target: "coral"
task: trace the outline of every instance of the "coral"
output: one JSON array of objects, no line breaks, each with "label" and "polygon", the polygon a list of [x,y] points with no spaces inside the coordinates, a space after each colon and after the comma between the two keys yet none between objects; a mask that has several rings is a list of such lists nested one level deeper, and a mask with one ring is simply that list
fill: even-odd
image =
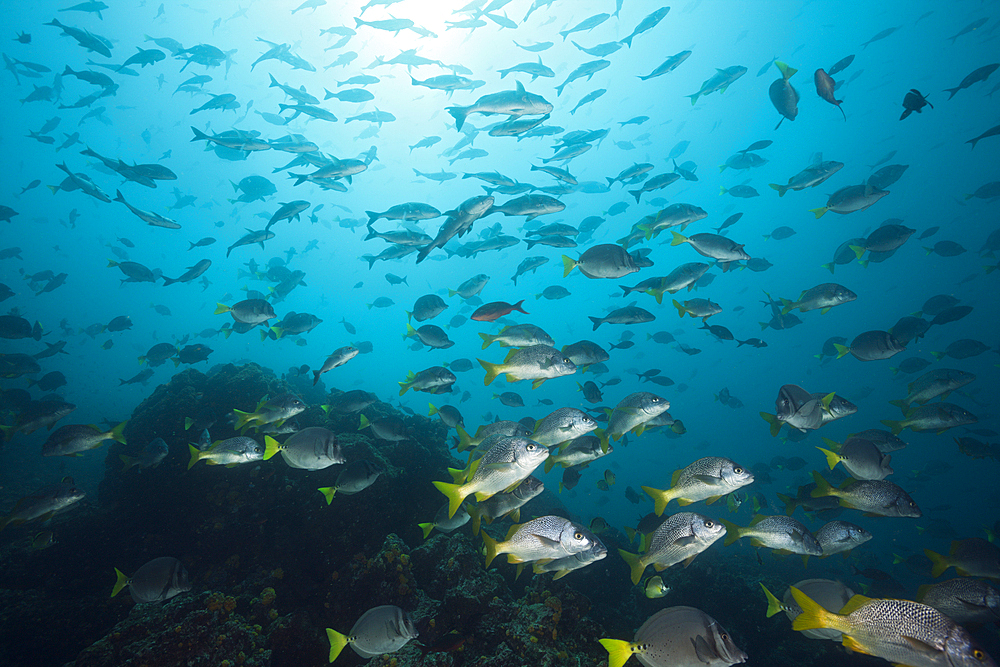
[{"label": "coral", "polygon": [[232,598],[217,592],[178,596],[162,605],[151,604],[136,606],[132,614],[116,625],[108,635],[81,652],[74,667],[173,667],[177,665],[215,667],[226,662],[231,665],[262,666],[271,664],[271,650],[267,645],[267,634],[227,607]]}]

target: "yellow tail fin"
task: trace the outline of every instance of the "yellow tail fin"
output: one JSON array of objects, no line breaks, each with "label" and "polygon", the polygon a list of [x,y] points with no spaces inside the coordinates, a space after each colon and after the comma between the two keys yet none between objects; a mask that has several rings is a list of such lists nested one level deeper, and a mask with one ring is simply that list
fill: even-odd
[{"label": "yellow tail fin", "polygon": [[849,625],[843,621],[844,617],[829,611],[824,608],[798,589],[793,586],[790,589],[795,600],[803,612],[793,620],[793,629],[799,631],[814,629],[829,628],[844,631],[849,630]]},{"label": "yellow tail fin", "polygon": [[328,505],[330,505],[334,496],[336,492],[336,487],[322,487],[317,489],[325,498]]},{"label": "yellow tail fin", "polygon": [[249,424],[249,422],[256,418],[256,414],[245,412],[234,408],[233,413],[237,416],[237,420],[234,426],[234,430],[240,430]]},{"label": "yellow tail fin", "polygon": [[127,424],[127,421],[123,421],[113,428],[109,433],[109,437],[114,440],[122,444],[127,444],[123,434],[124,429]]},{"label": "yellow tail fin", "polygon": [[724,543],[724,546],[729,546],[741,538],[741,528],[735,524],[727,520],[719,519],[719,522],[723,524],[726,529],[726,535]]},{"label": "yellow tail fin", "polygon": [[654,500],[655,506],[654,511],[657,516],[661,516],[665,510],[666,507],[673,498],[673,496],[670,492],[670,490],[659,490],[651,487],[641,486],[641,489]]},{"label": "yellow tail fin", "polygon": [[600,639],[599,641],[608,652],[609,656],[608,661],[608,667],[623,667],[633,653],[636,653],[639,648],[639,644],[634,644],[624,640],[608,639]]},{"label": "yellow tail fin", "polygon": [[768,603],[766,615],[769,618],[782,611],[783,607],[782,603],[765,587],[763,583],[759,583],[765,593]]},{"label": "yellow tail fin", "polygon": [[332,629],[328,628],[326,630],[328,638],[330,642],[329,662],[331,663],[337,658],[344,648],[348,645],[349,641],[348,637]]},{"label": "yellow tail fin", "polygon": [[837,464],[844,460],[839,454],[830,450],[819,447],[815,447],[819,450],[825,454],[830,469],[833,470]]},{"label": "yellow tail fin", "polygon": [[427,539],[430,534],[433,530],[436,524],[432,522],[427,523],[419,523],[418,525],[423,532],[423,538]]},{"label": "yellow tail fin", "polygon": [[433,481],[434,486],[446,496],[449,502],[449,518],[452,518],[463,501],[466,495],[460,485],[437,481]]},{"label": "yellow tail fin", "polygon": [[275,439],[268,435],[265,435],[265,452],[263,458],[264,460],[268,460],[277,454],[280,450],[281,446]]},{"label": "yellow tail fin", "polygon": [[497,547],[497,542],[484,531],[482,533],[482,537],[484,541],[485,551],[485,568],[488,569],[491,563],[498,554]]},{"label": "yellow tail fin", "polygon": [[638,554],[633,554],[622,549],[618,549],[619,553],[629,566],[631,573],[632,584],[637,585],[639,582],[645,569],[646,565],[641,562],[641,558]]},{"label": "yellow tail fin", "polygon": [[484,385],[487,386],[491,384],[496,378],[500,374],[504,372],[502,364],[495,364],[479,359],[477,359],[486,372],[484,380]]},{"label": "yellow tail fin", "polygon": [[565,255],[562,255],[562,260],[564,268],[564,278],[568,276],[577,265],[577,262]]},{"label": "yellow tail fin", "polygon": [[130,578],[115,567],[117,579],[112,591],[111,596],[113,598],[124,588],[130,583]]},{"label": "yellow tail fin", "polygon": [[950,564],[944,556],[928,549],[924,549],[924,553],[931,561],[933,565],[931,573],[932,577],[936,578],[941,576],[950,566]]},{"label": "yellow tail fin", "polygon": [[200,460],[202,452],[193,445],[189,445],[191,457],[188,466],[188,471]]}]

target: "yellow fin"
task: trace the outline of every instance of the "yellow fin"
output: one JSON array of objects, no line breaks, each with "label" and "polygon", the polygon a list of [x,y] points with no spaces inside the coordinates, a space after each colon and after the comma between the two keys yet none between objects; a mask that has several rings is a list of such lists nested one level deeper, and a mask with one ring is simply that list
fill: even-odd
[{"label": "yellow fin", "polygon": [[329,662],[332,663],[339,655],[344,648],[348,645],[349,641],[348,637],[332,629],[328,628],[326,630],[328,638],[330,642]]},{"label": "yellow fin", "polygon": [[796,602],[803,611],[793,622],[793,629],[797,631],[812,629],[830,628],[842,631],[849,630],[849,623],[843,621],[841,616],[825,609],[793,585],[790,589]]},{"label": "yellow fin", "polygon": [[631,571],[631,579],[633,584],[638,585],[646,566],[639,555],[628,552],[622,549],[618,549],[619,553],[629,566]]},{"label": "yellow fin", "polygon": [[466,496],[463,489],[460,485],[437,481],[433,481],[434,486],[448,498],[449,504],[449,518],[452,518]]},{"label": "yellow fin", "polygon": [[112,591],[111,596],[113,598],[124,588],[130,583],[130,578],[126,575],[116,568],[114,567],[117,579]]},{"label": "yellow fin", "polygon": [[641,486],[640,488],[649,496],[653,499],[655,504],[654,511],[657,516],[661,516],[669,502],[673,497],[670,492],[670,490],[659,490],[651,487]]},{"label": "yellow fin", "polygon": [[275,439],[268,435],[265,435],[265,452],[263,458],[264,460],[268,460],[277,454],[280,450],[281,446]]},{"label": "yellow fin", "polygon": [[766,617],[770,618],[781,611],[783,607],[782,603],[765,587],[763,583],[759,583],[765,593],[768,603],[766,614]]},{"label": "yellow fin", "polygon": [[600,639],[599,641],[608,652],[608,667],[623,667],[630,657],[639,650],[639,645],[622,640],[610,639]]}]

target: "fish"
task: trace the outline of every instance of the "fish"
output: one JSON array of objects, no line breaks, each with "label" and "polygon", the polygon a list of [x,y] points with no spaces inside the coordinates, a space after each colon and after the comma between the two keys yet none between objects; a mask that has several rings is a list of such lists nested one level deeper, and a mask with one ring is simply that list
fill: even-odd
[{"label": "fish", "polygon": [[515,486],[529,476],[549,455],[548,449],[524,437],[501,436],[487,452],[472,465],[466,482],[459,484],[434,481],[433,485],[449,499],[449,518],[453,516],[466,497],[475,493],[477,500],[481,502],[502,491]]},{"label": "fish", "polygon": [[557,516],[548,515],[534,519],[523,524],[511,526],[505,540],[497,542],[483,530],[482,535],[486,552],[485,567],[489,567],[491,563],[498,555],[507,554],[509,563],[522,563],[548,559],[559,559],[589,550],[600,542],[589,530],[571,521]]},{"label": "fish", "polygon": [[968,538],[952,541],[948,555],[939,554],[928,549],[923,550],[925,554],[931,561],[932,565],[931,576],[935,578],[940,577],[949,567],[954,567],[958,576],[967,577],[984,577],[1000,581],[1000,548],[988,541],[980,538]]},{"label": "fish", "polygon": [[449,392],[452,384],[458,380],[453,373],[442,366],[433,366],[416,373],[408,372],[406,379],[398,383],[400,387],[399,395],[402,396],[409,389],[435,394]]},{"label": "fish", "polygon": [[269,435],[265,435],[265,448],[263,460],[268,460],[280,452],[286,463],[292,468],[314,471],[324,469],[332,465],[346,463],[346,459],[333,432],[321,427],[308,427],[298,431],[285,440],[284,443],[279,443]]},{"label": "fish", "polygon": [[[591,435],[581,435],[561,444],[558,448],[557,453],[552,454],[545,460],[544,469],[547,474],[556,465],[560,465],[565,468],[587,464],[613,451],[613,447],[609,445],[606,451],[602,448],[601,438]],[[572,410],[572,408],[564,408],[564,410]]]},{"label": "fish", "polygon": [[[702,515],[690,512],[681,512],[667,517],[652,533],[647,551],[641,555],[633,554],[623,549],[619,549],[619,553],[630,567],[632,584],[638,584],[646,567],[653,564],[658,572],[684,561],[686,567],[701,553],[726,534],[726,528],[720,523]],[[654,597],[662,597],[664,593]]]},{"label": "fish", "polygon": [[810,210],[817,219],[821,217],[828,211],[844,215],[854,212],[866,210],[891,192],[883,190],[878,190],[866,184],[843,187],[830,195],[825,206]]},{"label": "fish", "polygon": [[823,555],[823,549],[817,540],[804,525],[788,516],[768,516],[757,514],[748,527],[740,527],[724,519],[719,520],[726,528],[725,546],[728,546],[743,537],[750,537],[752,546],[772,548],[778,551],[817,556]]},{"label": "fish", "polygon": [[645,431],[645,423],[655,418],[669,409],[670,403],[661,397],[649,392],[635,392],[623,398],[609,414],[607,427],[600,436],[602,441],[602,449],[607,450],[609,438],[616,441],[620,440],[625,433],[632,431],[639,437]]},{"label": "fish", "polygon": [[491,322],[516,310],[524,314],[530,314],[522,308],[523,299],[514,304],[511,304],[500,301],[487,303],[479,307],[468,319],[476,321],[484,321]]},{"label": "fish", "polygon": [[880,480],[893,473],[890,463],[891,455],[883,454],[875,444],[870,441],[857,437],[851,437],[841,445],[824,437],[824,442],[828,445],[829,449],[817,447],[826,457],[831,471],[840,463],[854,479],[875,480]]},{"label": "fish", "polygon": [[453,517],[448,518],[448,510],[449,506],[447,502],[438,509],[432,522],[420,523],[417,525],[422,529],[424,540],[428,537],[434,529],[447,534],[468,523],[471,517],[467,509],[466,503],[462,505]]},{"label": "fish", "polygon": [[916,601],[935,608],[959,624],[980,623],[992,623],[1000,614],[1000,593],[985,581],[967,578],[959,578],[931,585],[923,585],[918,588]]},{"label": "fish", "polygon": [[556,572],[552,580],[557,580],[575,570],[580,569],[606,557],[608,552],[606,546],[598,539],[590,548],[574,554],[553,560],[539,561],[534,562],[532,571],[537,574],[547,572]]},{"label": "fish", "polygon": [[580,409],[565,407],[552,412],[536,424],[531,439],[546,447],[553,447],[566,443],[567,445],[597,428],[597,422]]},{"label": "fish", "polygon": [[478,535],[483,520],[489,523],[496,519],[503,517],[509,517],[515,522],[520,521],[520,508],[544,490],[544,485],[536,478],[529,475],[511,491],[498,493],[485,500],[472,505],[469,510],[473,523],[473,536]]},{"label": "fish", "polygon": [[846,122],[846,116],[841,105],[844,100],[837,100],[835,93],[836,85],[831,75],[826,73],[823,69],[817,69],[814,74],[814,81],[818,96],[829,103],[835,105],[842,113]]},{"label": "fish", "polygon": [[327,505],[331,504],[334,496],[338,491],[343,495],[352,495],[360,492],[372,485],[383,472],[382,468],[365,459],[360,459],[350,463],[340,472],[334,485],[317,489],[325,498]]},{"label": "fish", "polygon": [[271,399],[266,397],[259,402],[253,411],[249,412],[234,409],[235,420],[234,427],[238,430],[251,426],[258,427],[264,425],[283,421],[295,416],[306,410],[307,406],[296,396],[286,393]]},{"label": "fish", "polygon": [[[342,634],[330,628],[325,629],[330,643],[329,662],[333,662],[348,644],[360,656],[365,659],[397,651],[407,644],[410,640],[418,638],[418,633],[409,615],[397,606],[383,605],[368,610],[356,622],[347,635]],[[358,25],[388,24],[397,21],[396,19],[366,23],[357,18]]]},{"label": "fish", "polygon": [[565,42],[568,36],[577,32],[590,31],[603,23],[612,16],[606,13],[600,13],[592,16],[581,21],[571,28],[559,32]]},{"label": "fish", "polygon": [[844,646],[858,652],[884,658],[894,663],[914,665],[959,664],[994,665],[993,660],[976,645],[966,630],[933,608],[919,603],[902,600],[871,599],[857,594],[838,612],[829,612],[797,588],[791,587],[791,593],[802,611],[793,622],[793,629],[802,630],[824,628],[842,632]]},{"label": "fish", "polygon": [[450,405],[443,405],[439,408],[429,402],[429,409],[428,416],[438,415],[443,423],[450,428],[464,427],[464,420],[458,409]]},{"label": "fish", "polygon": [[665,61],[655,68],[648,75],[639,75],[638,78],[644,81],[649,79],[667,74],[673,71],[683,63],[693,52],[685,50],[667,58]]},{"label": "fish", "polygon": [[692,106],[696,103],[699,97],[718,91],[722,94],[727,90],[729,86],[741,77],[747,72],[747,68],[740,66],[733,66],[723,69],[716,69],[716,73],[704,82],[698,92],[688,96],[691,100]]},{"label": "fish", "polygon": [[586,249],[576,261],[566,255],[562,256],[564,268],[564,278],[568,276],[574,268],[578,268],[586,277],[593,278],[617,279],[639,270],[633,257],[619,245],[611,244],[599,244]]},{"label": "fish", "polygon": [[651,599],[655,599],[663,597],[672,590],[671,588],[665,585],[661,577],[658,575],[648,579],[644,588],[644,593],[647,598]]},{"label": "fish", "polygon": [[232,306],[227,306],[218,302],[214,315],[229,313],[236,322],[252,325],[259,324],[276,317],[273,308],[270,303],[262,299],[247,299],[236,303]]},{"label": "fish", "polygon": [[532,381],[532,388],[537,389],[545,380],[576,373],[576,365],[560,351],[548,345],[533,345],[519,349],[512,349],[502,363],[492,363],[477,359],[486,372],[484,383],[487,387],[499,374],[506,374],[508,383],[527,379]]},{"label": "fish", "polygon": [[952,99],[960,90],[965,89],[978,82],[984,82],[995,71],[1000,67],[1000,63],[994,63],[978,68],[966,76],[956,88],[945,89],[943,91],[951,93],[949,99]]},{"label": "fish", "polygon": [[835,344],[838,359],[849,353],[860,361],[871,361],[888,359],[907,349],[889,332],[875,330],[862,333],[855,337],[850,346]]},{"label": "fish", "polygon": [[16,525],[33,521],[46,521],[56,513],[82,500],[86,496],[85,492],[76,486],[72,477],[66,476],[58,483],[39,490],[19,500],[8,515],[0,517],[0,532],[9,525]]},{"label": "fish", "polygon": [[1000,124],[985,131],[978,136],[964,142],[972,145],[972,149],[974,149],[978,142],[983,139],[994,136],[1000,135]]},{"label": "fish", "polygon": [[473,105],[462,107],[447,107],[446,111],[456,120],[456,130],[461,131],[463,125],[468,116],[474,113],[504,114],[516,119],[523,115],[543,115],[551,113],[553,106],[542,97],[527,92],[522,83],[518,82],[515,91],[508,91],[482,96]]},{"label": "fish", "polygon": [[192,589],[187,570],[178,559],[171,557],[160,557],[143,564],[130,578],[115,567],[116,580],[110,597],[114,597],[125,588],[128,588],[134,602],[138,604],[145,603],[162,602]]},{"label": "fish", "polygon": [[632,324],[647,323],[655,320],[655,316],[648,311],[642,308],[634,306],[628,306],[624,308],[615,309],[606,316],[602,318],[592,316],[588,316],[593,324],[593,330],[596,331],[600,325],[605,323],[620,324]]},{"label": "fish", "polygon": [[847,552],[873,539],[872,533],[852,523],[844,521],[829,521],[813,534],[822,548],[822,558],[835,554]]},{"label": "fish", "polygon": [[754,482],[754,475],[748,470],[731,460],[723,457],[706,457],[697,460],[683,469],[676,470],[672,475],[670,489],[661,490],[645,486],[640,487],[655,503],[654,511],[657,516],[662,515],[670,501],[676,499],[682,507],[705,499],[708,504],[712,504],[721,497],[750,484]]},{"label": "fish", "polygon": [[662,609],[646,620],[636,633],[633,642],[606,638],[598,640],[609,653],[608,662],[609,667],[622,667],[634,653],[646,667],[672,667],[704,665],[723,667],[746,662],[747,654],[738,648],[725,628],[707,614],[697,608],[685,606],[676,606]]},{"label": "fish", "polygon": [[881,420],[883,424],[890,428],[894,436],[898,435],[902,430],[909,428],[915,432],[928,431],[933,431],[939,434],[953,427],[977,423],[978,419],[975,415],[959,406],[944,401],[910,408],[904,412],[903,420]]},{"label": "fish", "polygon": [[812,498],[819,498],[827,496],[837,498],[842,507],[857,509],[876,516],[918,518],[922,516],[922,511],[907,493],[897,485],[886,480],[847,480],[838,488],[833,488],[818,472],[813,471],[813,478],[817,486],[811,493]]},{"label": "fish", "polygon": [[240,464],[263,460],[264,450],[256,441],[251,438],[241,436],[215,442],[207,450],[200,450],[193,445],[188,445],[191,456],[188,466],[189,471],[199,460],[204,460],[210,465],[224,465],[231,467]]},{"label": "fish", "polygon": [[99,447],[107,440],[114,440],[122,444],[127,444],[123,432],[127,422],[122,422],[107,432],[93,425],[64,425],[50,434],[48,438],[42,446],[42,456],[80,456],[82,452]]},{"label": "fish", "polygon": [[976,380],[976,375],[956,369],[936,369],[921,376],[913,382],[907,385],[908,395],[902,399],[889,402],[899,407],[905,414],[913,403],[922,405],[937,397],[947,398],[950,393]]},{"label": "fish", "polygon": [[722,236],[709,233],[702,233],[694,234],[689,237],[681,235],[675,231],[671,231],[672,237],[671,246],[687,243],[697,252],[702,255],[724,263],[725,262],[749,260],[750,256],[743,250],[744,245]]},{"label": "fish", "polygon": [[145,445],[142,449],[136,456],[132,456],[125,454],[119,454],[119,458],[123,463],[122,474],[134,467],[141,469],[154,468],[158,466],[169,453],[169,448],[165,441],[161,438],[156,438]]},{"label": "fish", "polygon": [[788,299],[779,298],[782,304],[782,316],[797,308],[801,312],[807,312],[811,310],[819,310],[823,314],[827,313],[833,307],[857,300],[857,294],[844,286],[834,283],[824,283],[802,292],[796,302]]},{"label": "fish", "polygon": [[769,88],[769,96],[774,106],[782,117],[774,129],[777,130],[785,118],[794,121],[798,113],[797,104],[800,96],[788,80],[799,71],[780,61],[773,62],[783,76],[774,81]]}]

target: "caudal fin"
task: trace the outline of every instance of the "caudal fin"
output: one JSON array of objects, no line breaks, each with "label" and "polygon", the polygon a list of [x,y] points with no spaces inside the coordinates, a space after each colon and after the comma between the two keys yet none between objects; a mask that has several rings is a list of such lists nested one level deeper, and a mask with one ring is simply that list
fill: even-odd
[{"label": "caudal fin", "polygon": [[640,556],[633,554],[622,549],[618,549],[619,553],[626,562],[630,568],[631,573],[630,573],[632,582],[635,586],[639,583],[646,566],[641,561]]},{"label": "caudal fin", "polygon": [[477,359],[484,369],[485,369],[486,373],[484,380],[484,385],[487,386],[491,384],[496,378],[500,374],[504,372],[502,364],[495,364],[479,359]]},{"label": "caudal fin", "polygon": [[456,125],[456,130],[460,131],[467,117],[468,113],[465,107],[449,107],[445,110],[455,119]]},{"label": "caudal fin", "polygon": [[654,511],[657,516],[661,516],[665,510],[668,504],[673,497],[669,490],[661,490],[645,486],[641,486],[641,488],[649,497],[653,499],[655,504]]},{"label": "caudal fin", "polygon": [[[461,485],[438,481],[433,481],[434,486],[448,498],[449,506],[449,519],[454,516],[465,497]],[[487,560],[487,565],[490,563]]]}]

